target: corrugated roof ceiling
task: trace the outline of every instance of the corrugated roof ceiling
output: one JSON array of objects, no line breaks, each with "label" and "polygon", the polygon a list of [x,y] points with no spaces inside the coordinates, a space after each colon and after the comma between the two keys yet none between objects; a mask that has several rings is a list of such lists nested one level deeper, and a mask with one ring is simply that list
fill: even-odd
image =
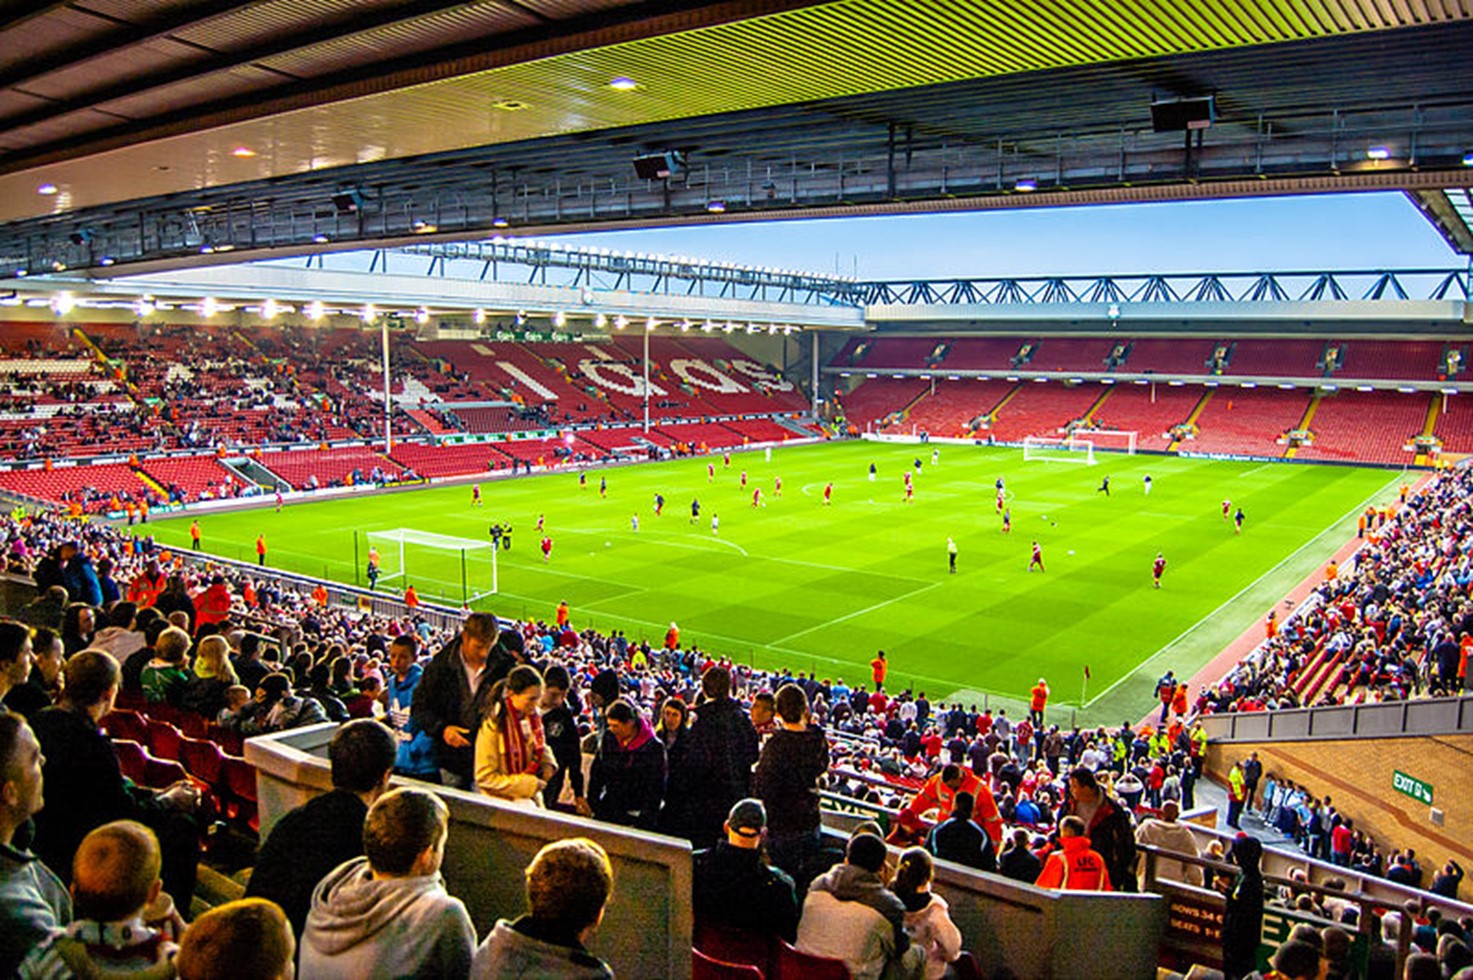
[{"label": "corrugated roof ceiling", "polygon": [[[351,163],[966,80],[1356,33],[1412,28],[1473,19],[1473,0],[1055,0],[1009,0],[961,4],[951,0],[851,0],[818,4],[787,0],[647,4],[572,0],[473,3],[312,0],[235,4],[108,1],[88,8],[58,5],[0,33],[0,169],[30,170],[0,179],[0,220],[232,182],[286,176]],[[617,74],[636,78],[639,90],[617,93],[606,84]],[[39,200],[33,189],[43,179],[64,193]],[[1175,80],[1161,76],[1142,83],[1169,89]],[[1304,83],[1318,92],[1334,79],[1315,78]],[[510,102],[526,106],[517,112],[492,107]],[[256,156],[231,157],[243,145]]]}]

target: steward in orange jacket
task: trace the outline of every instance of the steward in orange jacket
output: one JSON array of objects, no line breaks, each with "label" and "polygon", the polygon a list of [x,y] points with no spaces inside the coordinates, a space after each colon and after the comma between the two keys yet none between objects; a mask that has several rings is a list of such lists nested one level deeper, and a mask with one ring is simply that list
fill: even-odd
[{"label": "steward in orange jacket", "polygon": [[1049,855],[1035,884],[1039,887],[1081,891],[1112,891],[1110,878],[1103,856],[1090,848],[1090,838],[1083,836],[1083,820],[1073,816],[1064,818],[1060,826],[1060,849]]},{"label": "steward in orange jacket", "polygon": [[929,810],[937,809],[937,823],[943,822],[951,817],[957,793],[965,791],[972,794],[975,798],[972,820],[984,829],[996,845],[1001,841],[1003,824],[990,788],[966,767],[948,763],[938,774],[931,776],[902,812],[900,824],[908,829],[919,829],[922,825],[921,817]]}]

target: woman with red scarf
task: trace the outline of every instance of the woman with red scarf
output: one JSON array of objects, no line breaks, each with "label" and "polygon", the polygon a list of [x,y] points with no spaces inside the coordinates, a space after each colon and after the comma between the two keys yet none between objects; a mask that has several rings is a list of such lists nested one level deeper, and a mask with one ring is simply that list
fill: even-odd
[{"label": "woman with red scarf", "polygon": [[490,691],[491,706],[475,741],[475,780],[480,791],[507,801],[529,806],[542,806],[542,789],[556,770],[555,758],[545,739],[538,705],[543,691],[543,678],[532,666],[518,665]]}]

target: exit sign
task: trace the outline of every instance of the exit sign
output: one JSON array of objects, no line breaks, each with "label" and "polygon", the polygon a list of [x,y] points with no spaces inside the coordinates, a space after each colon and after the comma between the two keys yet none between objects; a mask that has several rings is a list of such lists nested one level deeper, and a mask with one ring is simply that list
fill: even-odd
[{"label": "exit sign", "polygon": [[1393,780],[1393,789],[1418,801],[1429,805],[1433,804],[1433,786],[1400,771],[1394,771]]}]

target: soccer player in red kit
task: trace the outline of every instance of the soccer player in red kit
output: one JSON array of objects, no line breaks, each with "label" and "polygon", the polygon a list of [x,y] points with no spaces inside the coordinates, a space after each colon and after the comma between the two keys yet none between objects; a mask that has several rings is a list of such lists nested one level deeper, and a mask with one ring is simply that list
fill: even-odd
[{"label": "soccer player in red kit", "polygon": [[1153,576],[1153,584],[1155,588],[1160,588],[1161,578],[1164,572],[1166,565],[1166,561],[1163,554],[1158,552],[1153,564],[1152,572]]},{"label": "soccer player in red kit", "polygon": [[830,505],[833,489],[833,485],[831,482],[826,484],[823,493],[823,504],[826,506]]},{"label": "soccer player in red kit", "polygon": [[1231,511],[1231,502],[1229,499],[1225,499],[1222,503],[1222,520],[1226,522],[1229,520]]},{"label": "soccer player in red kit", "polygon": [[1042,557],[1042,552],[1040,543],[1035,540],[1032,544],[1032,556],[1027,570],[1031,572],[1035,566],[1041,571],[1046,571]]}]

